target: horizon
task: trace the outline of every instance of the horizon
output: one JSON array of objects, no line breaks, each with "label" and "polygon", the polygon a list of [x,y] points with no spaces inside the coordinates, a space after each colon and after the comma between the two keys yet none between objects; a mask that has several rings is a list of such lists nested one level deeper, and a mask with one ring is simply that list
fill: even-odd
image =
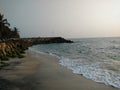
[{"label": "horizon", "polygon": [[0,13],[4,14],[4,18],[8,19],[8,21],[11,25],[11,27],[17,27],[20,32],[20,36],[23,38],[32,37],[55,37],[74,38],[93,38],[112,37],[120,37],[120,5],[119,7],[120,1],[116,0],[63,0],[59,1],[53,0],[25,0],[27,1],[22,0],[18,1],[14,0],[1,0],[0,3]]},{"label": "horizon", "polygon": [[71,37],[67,38],[60,36],[42,36],[44,37],[39,36],[35,36],[33,37],[21,37],[24,38],[49,38],[54,37],[52,38],[57,37],[61,37],[65,39],[95,39],[108,38],[120,38],[120,36],[115,36],[109,37],[105,36],[107,37],[77,37],[69,38]]},{"label": "horizon", "polygon": [[120,36],[113,36],[111,37],[80,37],[68,38],[65,39],[96,39],[109,38],[120,38]]}]

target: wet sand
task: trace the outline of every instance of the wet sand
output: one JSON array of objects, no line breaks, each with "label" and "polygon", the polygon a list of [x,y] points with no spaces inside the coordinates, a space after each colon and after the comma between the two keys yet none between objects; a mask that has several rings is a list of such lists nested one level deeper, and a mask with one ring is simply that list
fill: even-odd
[{"label": "wet sand", "polygon": [[0,71],[0,76],[1,76],[10,81],[16,83],[15,85],[19,88],[15,89],[16,90],[120,90],[120,89],[112,88],[114,87],[107,86],[103,84],[97,83],[91,80],[84,78],[83,76],[72,73],[72,71],[58,64],[58,60],[55,58],[51,56],[40,54],[28,51],[27,53],[27,57],[25,57],[21,63],[17,65],[9,71],[9,69],[7,72],[3,70],[4,71]]}]

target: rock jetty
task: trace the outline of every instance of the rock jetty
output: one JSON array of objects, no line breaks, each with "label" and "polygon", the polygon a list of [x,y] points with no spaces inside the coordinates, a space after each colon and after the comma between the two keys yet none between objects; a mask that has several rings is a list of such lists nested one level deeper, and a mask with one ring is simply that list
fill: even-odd
[{"label": "rock jetty", "polygon": [[31,42],[32,45],[40,44],[44,44],[57,43],[73,43],[73,41],[64,39],[65,38],[59,37],[40,37],[36,38],[25,38],[21,39],[23,40]]},{"label": "rock jetty", "polygon": [[40,37],[36,38],[16,38],[4,40],[0,41],[0,69],[2,69],[2,67],[9,65],[6,63],[7,59],[8,61],[11,56],[12,58],[15,57],[21,58],[25,56],[23,54],[26,49],[29,49],[27,48],[33,45],[42,44],[60,43],[73,43],[73,41],[64,39],[65,38],[59,37]]}]

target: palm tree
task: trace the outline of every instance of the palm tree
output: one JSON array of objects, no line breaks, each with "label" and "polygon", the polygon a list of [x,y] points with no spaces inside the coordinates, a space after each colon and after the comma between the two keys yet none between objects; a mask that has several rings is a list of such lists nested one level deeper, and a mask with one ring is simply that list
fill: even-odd
[{"label": "palm tree", "polygon": [[4,19],[4,15],[0,14],[0,39],[2,40],[3,39],[16,38],[20,38],[20,36],[17,28],[15,27],[12,29],[11,30],[10,25],[7,20],[8,19]]},{"label": "palm tree", "polygon": [[14,27],[14,30],[12,31],[13,35],[12,33],[13,38],[20,38],[18,28]]},{"label": "palm tree", "polygon": [[8,28],[10,25],[7,20],[8,19],[4,19],[4,15],[0,14],[0,39],[3,39],[4,35],[4,32],[7,26]]},{"label": "palm tree", "polygon": [[2,24],[6,26],[6,25],[9,26],[10,26],[10,25],[7,20],[8,19],[4,19],[4,14],[3,16],[0,12],[0,24]]}]

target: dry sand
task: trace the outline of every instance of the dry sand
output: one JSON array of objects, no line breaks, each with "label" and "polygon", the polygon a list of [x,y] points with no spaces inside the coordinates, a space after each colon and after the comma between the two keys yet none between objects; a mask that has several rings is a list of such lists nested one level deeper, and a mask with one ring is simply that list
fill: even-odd
[{"label": "dry sand", "polygon": [[10,63],[10,66],[6,67],[2,70],[0,72],[0,82],[1,80],[0,85],[0,90],[30,90],[29,86],[26,84],[29,82],[26,82],[27,78],[33,75],[38,69],[40,65],[40,61],[36,60],[36,59],[29,56],[27,52],[25,56],[25,58],[19,59],[17,58],[9,60],[8,63]]},{"label": "dry sand", "polygon": [[114,87],[107,86],[103,84],[97,83],[91,80],[87,79],[80,75],[74,74],[73,75],[72,71],[58,64],[58,60],[57,59],[51,56],[40,54],[35,53],[28,51],[27,53],[27,57],[26,57],[20,61],[18,60],[20,63],[9,70],[10,69],[0,71],[0,76],[5,78],[6,79],[16,83],[15,86],[19,87],[14,90],[120,90],[120,89],[112,88]]}]

